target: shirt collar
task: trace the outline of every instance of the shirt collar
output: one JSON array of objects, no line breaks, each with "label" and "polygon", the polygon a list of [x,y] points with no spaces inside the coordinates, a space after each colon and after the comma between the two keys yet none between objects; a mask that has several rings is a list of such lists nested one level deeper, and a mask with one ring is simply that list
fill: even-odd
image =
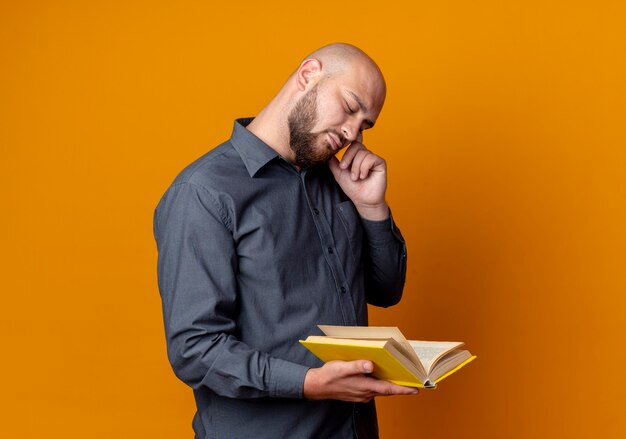
[{"label": "shirt collar", "polygon": [[251,132],[245,128],[254,118],[241,118],[235,120],[232,134],[230,140],[234,147],[241,157],[251,177],[254,177],[259,170],[272,160],[278,156],[278,153]]}]

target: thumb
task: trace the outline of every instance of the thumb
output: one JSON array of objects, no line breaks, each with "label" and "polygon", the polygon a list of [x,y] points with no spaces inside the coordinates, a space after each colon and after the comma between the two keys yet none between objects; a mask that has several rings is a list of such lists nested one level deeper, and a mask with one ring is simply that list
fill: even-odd
[{"label": "thumb", "polygon": [[354,375],[359,375],[371,373],[373,370],[373,365],[371,361],[367,360],[357,360],[353,361],[333,361],[326,363],[325,367],[329,367],[329,370],[333,370],[336,375],[346,377]]},{"label": "thumb", "polygon": [[367,373],[371,373],[373,370],[373,365],[371,361],[365,360],[359,360],[353,362],[355,365],[355,373],[360,373],[358,374]]}]

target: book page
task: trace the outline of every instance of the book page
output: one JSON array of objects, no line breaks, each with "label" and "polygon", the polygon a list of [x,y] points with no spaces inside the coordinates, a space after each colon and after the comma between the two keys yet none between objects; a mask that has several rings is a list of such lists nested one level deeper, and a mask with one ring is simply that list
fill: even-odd
[{"label": "book page", "polygon": [[344,338],[373,339],[385,339],[392,338],[399,342],[406,341],[406,339],[397,327],[386,327],[364,326],[345,326],[317,325],[326,336]]},{"label": "book page", "polygon": [[446,353],[463,345],[463,342],[443,342],[421,341],[415,341],[411,340],[409,343],[419,358],[427,374],[428,375],[439,358],[443,357]]},{"label": "book page", "polygon": [[442,376],[462,363],[468,359],[472,356],[470,352],[466,350],[455,350],[444,355],[439,361],[437,361],[433,368],[430,372],[429,378],[436,381]]}]

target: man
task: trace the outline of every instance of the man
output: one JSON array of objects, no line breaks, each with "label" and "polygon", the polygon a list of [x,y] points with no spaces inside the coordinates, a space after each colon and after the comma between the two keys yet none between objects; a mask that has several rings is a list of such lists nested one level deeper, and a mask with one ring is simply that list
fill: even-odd
[{"label": "man", "polygon": [[[187,167],[174,181],[155,210],[154,230],[159,252],[158,273],[170,363],[178,377],[193,388],[197,409],[192,425],[198,438],[369,438],[378,436],[373,397],[381,395],[412,394],[418,391],[368,377],[373,365],[368,361],[322,363],[297,342],[318,331],[316,324],[367,325],[367,303],[385,307],[400,301],[406,270],[406,246],[385,202],[386,162],[363,146],[361,132],[373,126],[385,100],[386,84],[376,64],[360,49],[343,43],[325,46],[306,58],[270,103],[253,119],[237,119],[231,138]],[[334,155],[349,144],[341,162]]]}]

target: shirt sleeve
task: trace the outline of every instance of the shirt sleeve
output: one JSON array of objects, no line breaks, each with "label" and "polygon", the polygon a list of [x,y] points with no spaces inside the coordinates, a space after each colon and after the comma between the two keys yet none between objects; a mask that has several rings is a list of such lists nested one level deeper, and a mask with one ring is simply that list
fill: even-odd
[{"label": "shirt sleeve", "polygon": [[397,304],[401,299],[406,277],[407,261],[406,243],[400,231],[397,227],[390,212],[389,218],[381,221],[373,221],[361,218],[365,237],[364,257],[365,277],[365,294],[367,302],[376,306],[386,307]]},{"label": "shirt sleeve", "polygon": [[162,301],[168,357],[175,374],[184,382],[195,389],[205,386],[217,394],[231,398],[281,397],[302,398],[304,378],[308,367],[283,360],[259,351],[238,340],[236,336],[237,289],[237,255],[232,235],[228,228],[228,220],[213,194],[209,190],[186,181],[170,187],[155,210],[154,221],[154,233],[158,250],[158,282]]}]

